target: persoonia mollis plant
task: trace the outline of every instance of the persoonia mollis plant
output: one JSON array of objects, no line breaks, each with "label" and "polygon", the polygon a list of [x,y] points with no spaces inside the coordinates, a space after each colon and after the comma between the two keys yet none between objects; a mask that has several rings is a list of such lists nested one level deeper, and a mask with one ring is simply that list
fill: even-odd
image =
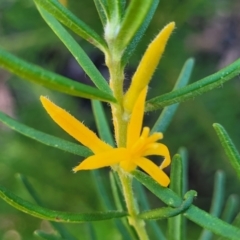
[{"label": "persoonia mollis plant", "polygon": [[[96,169],[106,167],[111,167],[110,182],[116,210],[109,211],[114,205],[107,194],[107,190],[97,180],[98,171],[94,171],[97,185],[104,203],[104,208],[102,212],[85,213],[70,213],[51,210],[43,207],[37,194],[25,176],[19,175],[20,179],[37,204],[35,205],[22,199],[3,187],[0,187],[0,197],[8,203],[21,211],[39,218],[51,221],[52,225],[56,232],[51,234],[39,230],[35,231],[35,235],[43,239],[79,239],[68,232],[59,222],[78,223],[114,219],[116,227],[119,231],[123,239],[138,239],[145,240],[150,239],[145,227],[147,223],[152,235],[157,239],[182,240],[186,239],[186,218],[201,226],[203,230],[199,239],[211,239],[213,233],[218,235],[220,239],[240,240],[240,214],[237,215],[236,198],[230,196],[224,209],[225,219],[219,219],[223,206],[223,192],[225,177],[221,170],[216,173],[213,201],[210,214],[193,205],[194,199],[197,195],[196,191],[187,189],[186,163],[187,159],[186,149],[181,148],[171,159],[169,151],[167,146],[159,142],[171,120],[180,102],[187,100],[221,85],[228,80],[232,79],[240,73],[240,59],[218,72],[188,85],[194,63],[193,58],[187,60],[172,91],[146,101],[149,83],[165,49],[168,41],[175,27],[175,22],[168,23],[148,46],[132,78],[129,88],[124,92],[123,87],[125,66],[145,31],[158,5],[159,0],[130,0],[127,6],[124,0],[93,0],[104,28],[103,37],[99,36],[96,32],[67,9],[67,2],[54,0],[34,0],[35,5],[43,18],[54,32],[65,45],[96,86],[92,87],[72,80],[24,61],[1,49],[0,54],[0,66],[24,79],[40,84],[46,87],[69,95],[91,99],[99,137],[80,121],[55,104],[45,96],[40,97],[43,106],[51,118],[64,130],[82,144],[75,144],[28,127],[0,112],[0,121],[20,133],[49,146],[84,157],[83,161],[73,168],[73,172]],[[65,29],[64,25],[100,50],[105,55],[105,63],[109,70],[109,80],[105,80],[84,51],[74,39]],[[239,154],[227,133],[220,124],[214,124],[214,128],[232,165],[240,177],[240,158]],[[144,113],[164,108],[152,129],[142,126]],[[156,209],[150,209],[142,184],[167,206]],[[105,102],[110,105],[112,116],[114,132],[114,139],[110,132],[101,102]],[[168,231],[162,231],[155,221],[150,220],[168,219]],[[160,156],[163,160],[159,167],[149,159],[151,155]],[[170,178],[163,170],[170,165],[172,160]],[[137,179],[136,184],[133,191],[133,179]],[[139,202],[145,209],[140,209]],[[136,198],[134,190],[140,198]]]}]

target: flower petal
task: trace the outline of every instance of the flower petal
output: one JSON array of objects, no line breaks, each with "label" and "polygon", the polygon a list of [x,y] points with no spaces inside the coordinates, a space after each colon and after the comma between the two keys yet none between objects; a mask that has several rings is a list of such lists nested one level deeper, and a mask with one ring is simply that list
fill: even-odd
[{"label": "flower petal", "polygon": [[157,155],[162,156],[165,158],[163,162],[161,163],[160,168],[162,169],[170,165],[171,160],[169,151],[166,145],[159,143],[153,143],[151,148],[148,148],[148,149],[144,151],[143,156]]},{"label": "flower petal", "polygon": [[127,133],[127,147],[129,147],[133,145],[138,139],[140,135],[142,127],[143,118],[144,112],[145,100],[147,92],[147,87],[145,87],[140,94],[135,104],[128,124]]},{"label": "flower petal", "polygon": [[87,158],[76,167],[72,170],[75,172],[81,170],[88,170],[100,168],[109,166],[114,165],[121,162],[122,161],[129,160],[130,156],[128,152],[125,148],[116,148],[105,152],[99,153],[95,155],[93,155]]},{"label": "flower petal", "polygon": [[126,111],[126,112],[130,113],[133,107],[138,95],[142,90],[142,89],[148,85],[165,49],[168,40],[175,26],[175,22],[171,22],[162,29],[162,30],[157,36],[150,44],[145,52],[137,69],[132,79],[132,82],[129,89],[126,94],[124,100],[124,107]]},{"label": "flower petal", "polygon": [[98,138],[96,134],[79,121],[66,111],[53,103],[45,97],[41,96],[40,99],[44,107],[53,120],[63,129],[70,135],[73,137],[85,146],[92,150],[95,153],[106,151],[110,149],[112,149],[112,147],[104,142]]},{"label": "flower petal", "polygon": [[170,181],[169,177],[156,165],[153,162],[146,158],[141,158],[134,160],[134,161],[136,165],[137,165],[150,175],[150,176],[162,186],[166,187],[169,185]]}]

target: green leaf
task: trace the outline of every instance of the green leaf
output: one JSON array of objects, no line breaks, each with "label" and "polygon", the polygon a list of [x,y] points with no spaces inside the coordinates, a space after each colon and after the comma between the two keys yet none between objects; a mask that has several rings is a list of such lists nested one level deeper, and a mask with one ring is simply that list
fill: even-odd
[{"label": "green leaf", "polygon": [[104,92],[109,93],[107,94],[112,95],[112,92],[106,80],[98,70],[88,56],[80,46],[73,38],[62,26],[54,17],[43,9],[41,7],[37,6],[38,9],[43,18],[53,31],[59,38],[64,44],[72,54],[76,60],[83,69],[85,72],[98,88]]},{"label": "green leaf", "polygon": [[[196,191],[192,190],[190,190],[190,191],[186,193],[184,199],[185,199],[180,206],[176,208],[168,207],[164,207],[157,209],[152,210],[143,212],[138,215],[139,218],[142,218],[147,220],[160,219],[175,218],[180,214],[185,212],[191,205],[194,199],[197,195]],[[168,239],[183,239],[181,233],[178,229],[171,228],[168,230],[172,230],[178,232],[175,234],[171,234]],[[177,236],[177,234],[180,234],[180,236]]]},{"label": "green leaf", "polygon": [[49,146],[54,147],[67,152],[77,155],[85,157],[92,155],[92,152],[87,148],[78,144],[72,143],[62,139],[53,136],[34,129],[27,126],[18,122],[5,114],[1,112],[0,113],[0,121],[12,129],[26,136],[44,144]]},{"label": "green leaf", "polygon": [[222,213],[222,217],[221,217],[223,221],[230,223],[232,223],[232,222],[238,211],[239,207],[239,197],[236,195],[233,194],[228,197],[230,198],[228,198]]},{"label": "green leaf", "polygon": [[[149,203],[147,198],[146,193],[143,188],[143,187],[138,181],[134,181],[134,186],[138,195],[137,194],[137,199],[139,199],[140,207],[141,205],[144,211],[145,209],[145,211],[150,209]],[[166,239],[160,227],[157,223],[156,221],[150,221],[146,222],[147,227],[151,233],[154,237],[154,239],[166,240],[164,239]]]},{"label": "green leaf", "polygon": [[69,28],[74,32],[104,52],[106,52],[107,48],[106,43],[102,37],[101,37],[92,29],[85,23],[78,18],[66,8],[60,4],[58,0],[34,0],[35,3],[40,6],[52,15],[57,19],[63,24]]},{"label": "green leaf", "polygon": [[144,19],[144,20],[137,31],[133,36],[132,39],[127,46],[124,52],[122,59],[122,66],[125,66],[127,63],[132,54],[135,50],[137,46],[145,32],[150,23],[155,12],[159,3],[159,0],[153,0],[151,5]]},{"label": "green leaf", "polygon": [[97,240],[97,237],[94,229],[91,223],[89,223],[88,226],[88,233],[89,239],[93,240]]},{"label": "green leaf", "polygon": [[[25,176],[21,174],[18,174],[17,177],[18,181],[19,179],[21,183],[25,187],[27,191],[37,204],[41,206],[45,206],[44,205],[41,200],[34,188]],[[62,224],[55,222],[50,222],[50,223],[53,227],[59,234],[62,238],[58,238],[61,239],[76,240],[76,238],[71,235],[65,228]],[[42,236],[43,238],[44,234],[44,232]],[[47,240],[47,235],[46,238]],[[49,237],[51,237],[50,235]],[[54,235],[53,237],[55,237]]]},{"label": "green leaf", "polygon": [[[115,44],[116,49],[119,53],[126,49],[127,46],[131,43],[134,38],[134,36],[137,43],[141,37],[142,33],[143,35],[144,30],[143,30],[148,25],[150,20],[152,16],[152,9],[154,5],[154,9],[158,3],[158,0],[131,0],[127,9],[126,13],[123,18],[120,30],[117,36]],[[141,31],[141,35],[140,33],[136,34],[139,30],[144,24],[144,26],[142,30]],[[135,36],[137,34],[137,36],[136,38]]]},{"label": "green leaf", "polygon": [[108,122],[102,105],[101,102],[100,102],[96,100],[91,100],[94,117],[97,127],[98,132],[101,139],[109,144],[114,147],[115,145],[114,140],[112,134],[110,130],[109,124]]},{"label": "green leaf", "polygon": [[93,0],[95,4],[96,8],[98,12],[98,14],[103,25],[104,27],[106,24],[108,18],[109,20],[109,17],[107,9],[106,0]]},{"label": "green leaf", "polygon": [[182,185],[182,195],[184,195],[188,190],[188,154],[186,148],[182,147],[178,150],[179,155],[180,154],[182,161],[182,168],[183,166],[182,170],[183,172]]},{"label": "green leaf", "polygon": [[[164,108],[153,127],[151,131],[152,133],[155,132],[165,132],[171,121],[179,105],[178,103]],[[190,79],[194,65],[194,59],[190,58],[185,62],[185,63],[181,71],[179,76],[173,89],[173,91],[181,88],[187,85]]]},{"label": "green leaf", "polygon": [[[105,210],[112,210],[114,209],[114,205],[111,197],[104,184],[103,179],[103,178],[100,173],[100,170],[94,170],[92,171],[91,171],[94,181],[96,185],[96,189],[98,193],[99,199],[101,199],[103,206]],[[126,227],[123,222],[119,219],[114,219],[114,223],[117,228],[118,228],[119,232],[124,233],[123,235],[122,233],[123,240],[125,240],[132,239],[128,229],[126,231]]]},{"label": "green leaf", "polygon": [[240,155],[234,144],[224,127],[217,123],[214,123],[213,126],[220,140],[221,144],[223,147],[225,152],[229,159],[232,166],[235,170],[239,178],[240,178]]},{"label": "green leaf", "polygon": [[6,189],[2,187],[0,187],[0,197],[9,204],[19,210],[35,217],[51,221],[59,222],[74,223],[78,223],[96,221],[111,219],[115,218],[119,218],[127,216],[127,212],[115,211],[102,212],[86,213],[72,213],[56,211],[35,205],[22,199]]},{"label": "green leaf", "polygon": [[35,232],[34,230],[34,235],[40,238],[40,239],[51,240],[64,240],[64,239],[54,234],[50,234],[45,232],[41,230],[36,230]]},{"label": "green leaf", "polygon": [[113,96],[99,90],[95,88],[79,83],[67,78],[46,70],[38,66],[28,63],[1,49],[0,50],[0,67],[2,67],[24,79],[44,86],[45,87],[61,92],[71,95],[81,97],[92,99],[97,99],[109,102],[109,101],[116,102]]},{"label": "green leaf", "polygon": [[231,79],[240,74],[240,59],[219,71],[202,79],[187,86],[162,95],[149,100],[146,104],[146,111],[151,111],[162,108],[169,105],[185,101],[185,100],[192,99],[195,97],[222,85],[225,82]]},{"label": "green leaf", "polygon": [[116,208],[120,210],[123,210],[123,206],[121,200],[120,201],[120,196],[116,181],[112,172],[110,172],[110,177],[109,175],[110,181],[110,182],[112,193],[114,200]]},{"label": "green leaf", "polygon": [[[224,200],[225,181],[225,175],[223,171],[217,171],[215,175],[214,188],[212,201],[211,203],[210,214],[215,217],[219,217],[223,208]],[[202,232],[200,237],[199,240],[211,240],[212,238],[212,232],[209,231],[204,229]]]},{"label": "green leaf", "polygon": [[[240,233],[240,229],[229,224],[215,217],[200,209],[193,205],[192,205],[182,214],[187,218],[200,226],[211,231],[216,234],[227,238],[233,240],[239,240]],[[149,176],[137,170],[132,172],[132,175],[167,205],[175,208],[180,206],[182,201],[180,197],[175,193],[171,190],[167,188],[161,186]]]},{"label": "green leaf", "polygon": [[[174,191],[174,192],[178,194],[178,196],[183,197],[183,180],[186,176],[183,175],[183,162],[181,157],[179,154],[175,154],[172,160],[171,166],[170,181],[170,189]],[[168,219],[168,239],[171,240],[184,240],[185,238],[185,229],[184,220],[182,215],[179,215]]]}]

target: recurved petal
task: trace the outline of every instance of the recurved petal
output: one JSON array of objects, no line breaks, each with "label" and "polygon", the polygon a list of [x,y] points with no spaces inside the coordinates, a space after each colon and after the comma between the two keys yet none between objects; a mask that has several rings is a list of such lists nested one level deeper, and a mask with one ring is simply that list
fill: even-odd
[{"label": "recurved petal", "polygon": [[72,170],[75,172],[81,170],[89,170],[101,168],[117,164],[124,160],[129,160],[129,156],[130,158],[128,151],[124,148],[116,148],[100,153],[93,155],[87,158]]},{"label": "recurved petal", "polygon": [[144,151],[143,155],[145,156],[156,155],[163,156],[164,158],[163,162],[161,163],[160,168],[162,169],[170,165],[171,161],[171,159],[169,151],[166,145],[159,143],[154,143],[151,145],[149,146],[153,146]]},{"label": "recurved petal", "polygon": [[127,147],[129,147],[133,145],[138,139],[140,136],[141,131],[142,127],[143,118],[144,114],[144,110],[145,102],[147,91],[147,87],[145,87],[141,92],[136,102],[135,103],[128,125],[127,132]]},{"label": "recurved petal", "polygon": [[146,158],[140,158],[135,160],[134,161],[137,166],[138,166],[150,175],[154,180],[158,182],[161,186],[166,187],[169,185],[170,181],[169,177],[156,165],[153,162]]},{"label": "recurved petal", "polygon": [[53,120],[63,129],[70,135],[81,143],[85,146],[92,150],[95,154],[96,153],[102,152],[113,148],[111,146],[107,144],[97,137],[97,135],[66,111],[53,103],[45,97],[41,96],[40,99],[45,109]]}]

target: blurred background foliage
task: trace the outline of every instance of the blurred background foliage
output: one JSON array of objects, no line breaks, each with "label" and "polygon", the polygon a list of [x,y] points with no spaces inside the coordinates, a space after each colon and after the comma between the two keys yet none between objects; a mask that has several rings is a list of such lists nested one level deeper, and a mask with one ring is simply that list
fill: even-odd
[{"label": "blurred background foliage", "polygon": [[[150,85],[149,98],[171,91],[185,60],[190,57],[195,57],[196,63],[191,82],[198,80],[220,69],[240,57],[240,18],[239,14],[240,8],[239,1],[218,0],[214,1],[200,0],[161,0],[159,6],[151,24],[128,65],[126,73],[126,87],[140,59],[149,42],[166,23],[175,20],[177,28],[171,38],[165,53]],[[212,127],[213,122],[218,122],[224,126],[236,144],[240,149],[240,130],[239,126],[240,114],[239,102],[240,92],[240,81],[238,77],[220,88],[181,104],[173,120],[165,134],[164,143],[168,145],[173,156],[181,145],[188,149],[189,157],[189,187],[198,191],[197,205],[208,210],[213,188],[213,175],[217,169],[223,169],[227,174],[227,194],[239,193],[239,183],[221,147],[218,139]],[[96,196],[97,192],[90,171],[72,174],[71,169],[79,163],[79,157],[42,145],[1,126],[0,149],[1,153],[0,164],[0,183],[26,200],[33,201],[15,177],[17,172],[27,176],[49,208],[62,211],[83,212],[101,210],[101,196]],[[0,0],[0,47],[5,49],[31,62],[79,81],[91,84],[89,80],[70,54],[41,18],[32,0]],[[46,95],[84,122],[92,129],[96,129],[91,110],[91,105],[88,100],[70,97],[24,81],[0,69],[0,106],[1,110],[12,116],[20,122],[37,129],[62,138],[74,141],[51,121],[41,106],[39,100],[39,95]],[[52,231],[50,225],[46,222],[32,217],[20,212],[0,200],[0,239],[9,240],[33,239],[32,232],[37,229]],[[95,9],[93,1],[84,1],[68,0],[68,8],[98,32],[102,34],[102,27]],[[85,49],[104,76],[108,75],[104,62],[104,58],[98,50],[93,48],[86,42],[73,34],[81,45]],[[94,223],[96,234],[100,236],[104,233],[105,239],[121,239],[110,221]],[[89,224],[76,225],[66,225],[75,235],[85,239],[89,230]],[[147,124],[151,126],[159,115],[158,111],[148,113],[145,118]],[[109,169],[101,170],[103,184],[110,188],[108,180]],[[199,230],[193,228],[188,236],[195,236]],[[152,197],[151,201],[153,206],[159,206],[159,202]],[[108,106],[105,106],[108,115],[110,115]]]}]

